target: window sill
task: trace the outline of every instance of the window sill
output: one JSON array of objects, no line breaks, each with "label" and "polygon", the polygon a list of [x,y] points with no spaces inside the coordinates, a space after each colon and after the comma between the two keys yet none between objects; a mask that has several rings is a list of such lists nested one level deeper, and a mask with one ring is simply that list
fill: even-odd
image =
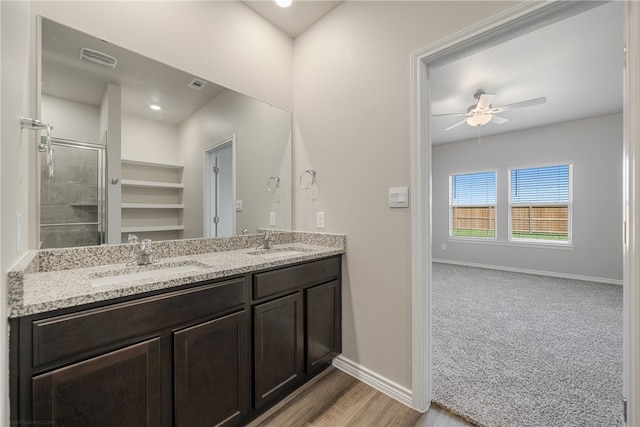
[{"label": "window sill", "polygon": [[525,241],[502,241],[493,239],[449,237],[447,242],[460,243],[465,243],[500,246],[535,248],[561,250],[575,250],[575,245],[563,243],[537,242]]}]

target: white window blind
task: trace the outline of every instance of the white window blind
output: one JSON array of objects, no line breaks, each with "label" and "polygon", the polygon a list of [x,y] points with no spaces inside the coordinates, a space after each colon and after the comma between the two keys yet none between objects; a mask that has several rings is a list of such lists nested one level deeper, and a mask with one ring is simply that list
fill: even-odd
[{"label": "white window blind", "polygon": [[486,238],[495,238],[495,216],[496,194],[496,172],[482,172],[470,174],[454,175],[450,176],[450,236]]},{"label": "white window blind", "polygon": [[510,171],[510,238],[516,240],[543,240],[561,242],[571,242],[571,203],[572,165],[561,165],[523,169],[514,169]]}]

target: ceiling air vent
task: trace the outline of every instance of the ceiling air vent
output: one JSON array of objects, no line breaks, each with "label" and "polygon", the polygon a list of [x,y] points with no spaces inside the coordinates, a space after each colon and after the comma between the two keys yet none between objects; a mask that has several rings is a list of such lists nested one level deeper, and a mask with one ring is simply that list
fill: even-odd
[{"label": "ceiling air vent", "polygon": [[117,63],[117,59],[109,55],[102,52],[87,48],[82,48],[80,52],[80,57],[82,60],[90,62],[95,64],[113,69],[115,69]]},{"label": "ceiling air vent", "polygon": [[201,90],[207,83],[206,81],[196,78],[194,78],[188,86],[189,87],[195,90]]}]

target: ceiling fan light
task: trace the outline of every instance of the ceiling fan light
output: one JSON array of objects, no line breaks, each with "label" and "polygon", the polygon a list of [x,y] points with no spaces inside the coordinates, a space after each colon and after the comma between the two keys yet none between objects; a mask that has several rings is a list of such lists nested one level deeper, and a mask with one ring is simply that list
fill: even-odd
[{"label": "ceiling fan light", "polygon": [[279,6],[283,8],[286,8],[292,5],[292,0],[275,0],[275,3]]},{"label": "ceiling fan light", "polygon": [[489,114],[479,113],[481,114],[475,114],[471,116],[466,119],[468,125],[473,126],[481,126],[486,124],[490,121],[491,121],[492,116],[493,115]]}]

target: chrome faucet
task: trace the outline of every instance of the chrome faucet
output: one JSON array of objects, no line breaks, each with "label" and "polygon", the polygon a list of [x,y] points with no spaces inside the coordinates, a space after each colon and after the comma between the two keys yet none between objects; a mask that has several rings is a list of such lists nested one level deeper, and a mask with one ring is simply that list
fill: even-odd
[{"label": "chrome faucet", "polygon": [[262,247],[262,249],[267,249],[265,250],[271,249],[272,242],[273,243],[275,243],[275,237],[273,233],[269,231],[266,231],[264,237]]},{"label": "chrome faucet", "polygon": [[129,266],[138,265],[148,265],[153,263],[152,256],[153,252],[152,243],[152,239],[145,239],[140,242],[137,236],[133,234],[128,234],[128,243],[139,243],[139,252],[137,256],[135,247],[134,247],[132,256],[133,260],[126,264]]},{"label": "chrome faucet", "polygon": [[[131,259],[132,257],[131,261],[127,262],[126,266],[133,266],[137,265],[138,262],[136,253],[136,249],[134,246],[132,249]],[[129,234],[127,239],[128,243],[135,243],[135,244],[139,243],[139,239],[138,239],[137,235],[131,234]]]},{"label": "chrome faucet", "polygon": [[140,244],[140,252],[138,260],[138,265],[147,265],[153,263],[152,256],[153,252],[152,243],[152,239],[144,239]]}]

